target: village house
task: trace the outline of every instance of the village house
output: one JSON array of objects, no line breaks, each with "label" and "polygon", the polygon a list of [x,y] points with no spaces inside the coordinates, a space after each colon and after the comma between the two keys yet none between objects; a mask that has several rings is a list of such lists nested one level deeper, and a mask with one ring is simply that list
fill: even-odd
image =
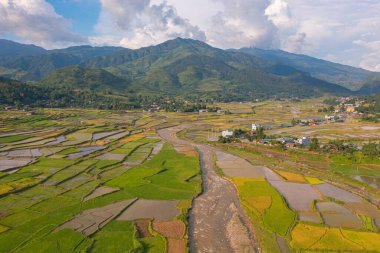
[{"label": "village house", "polygon": [[276,141],[282,144],[294,143],[295,139],[294,141],[294,138],[287,137],[284,137],[276,139]]},{"label": "village house", "polygon": [[220,114],[228,114],[231,113],[227,110],[217,110],[217,113]]},{"label": "village house", "polygon": [[309,146],[311,144],[311,140],[310,137],[303,137],[299,139],[298,138],[297,143],[303,146]]},{"label": "village house", "polygon": [[346,107],[346,112],[349,113],[354,113],[356,110],[355,106],[351,105],[353,106]]},{"label": "village house", "polygon": [[261,128],[261,125],[257,124],[252,124],[252,133],[256,133],[259,128]]},{"label": "village house", "polygon": [[28,111],[27,113],[26,111],[26,116],[31,116],[37,114],[33,111]]},{"label": "village house", "polygon": [[231,137],[232,137],[234,132],[233,131],[228,129],[229,130],[226,130],[222,131],[222,137],[226,138]]}]

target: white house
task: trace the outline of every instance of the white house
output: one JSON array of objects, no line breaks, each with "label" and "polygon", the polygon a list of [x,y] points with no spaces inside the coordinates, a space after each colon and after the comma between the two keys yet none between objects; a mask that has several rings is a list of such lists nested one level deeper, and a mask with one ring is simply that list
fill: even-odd
[{"label": "white house", "polygon": [[311,144],[311,140],[310,137],[303,137],[297,140],[297,141],[300,145],[305,146],[309,146]]},{"label": "white house", "polygon": [[262,125],[256,124],[252,124],[252,132],[256,133],[257,131],[261,126]]},{"label": "white house", "polygon": [[222,136],[225,138],[234,136],[233,135],[233,131],[231,130],[225,130],[223,131],[222,132]]}]

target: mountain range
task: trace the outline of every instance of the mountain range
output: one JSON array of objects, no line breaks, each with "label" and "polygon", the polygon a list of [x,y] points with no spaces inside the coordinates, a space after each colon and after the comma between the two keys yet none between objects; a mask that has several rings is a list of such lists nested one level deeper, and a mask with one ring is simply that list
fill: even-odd
[{"label": "mountain range", "polygon": [[274,97],[312,97],[326,95],[349,95],[359,93],[379,92],[380,83],[372,81],[376,73],[365,70],[325,61],[302,55],[298,55],[276,50],[264,50],[252,48],[245,48],[237,50],[223,50],[212,47],[205,43],[195,40],[178,38],[158,45],[134,50],[118,47],[101,47],[81,46],[62,49],[48,50],[32,45],[25,45],[5,40],[0,40],[0,76],[38,86],[51,87],[67,87],[98,92],[106,91],[116,94],[169,95],[190,98],[198,98],[228,101],[236,101]]},{"label": "mountain range", "polygon": [[315,58],[305,55],[295,54],[279,50],[266,50],[255,48],[243,48],[237,51],[253,55],[266,60],[274,62],[279,62],[293,67],[299,70],[309,73],[315,78],[338,84],[351,90],[359,90],[363,81],[374,74],[373,72],[366,70],[345,65],[335,63]]}]

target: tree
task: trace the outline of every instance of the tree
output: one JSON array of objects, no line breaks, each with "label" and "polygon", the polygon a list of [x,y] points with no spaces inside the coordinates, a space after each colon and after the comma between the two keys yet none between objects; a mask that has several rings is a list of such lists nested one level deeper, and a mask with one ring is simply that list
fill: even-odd
[{"label": "tree", "polygon": [[262,127],[258,127],[256,131],[256,135],[255,133],[256,139],[264,139],[266,136],[264,132],[264,128]]},{"label": "tree", "polygon": [[233,135],[234,138],[239,138],[245,134],[245,131],[241,129],[236,129],[238,130],[234,130]]},{"label": "tree", "polygon": [[231,138],[227,138],[222,136],[219,136],[218,142],[223,143],[231,143]]},{"label": "tree", "polygon": [[371,159],[373,159],[379,156],[380,156],[380,144],[375,143],[371,142],[363,146],[362,150],[363,154]]},{"label": "tree", "polygon": [[319,141],[317,138],[313,138],[312,137],[311,142],[309,149],[311,151],[316,151],[320,150],[320,146]]}]

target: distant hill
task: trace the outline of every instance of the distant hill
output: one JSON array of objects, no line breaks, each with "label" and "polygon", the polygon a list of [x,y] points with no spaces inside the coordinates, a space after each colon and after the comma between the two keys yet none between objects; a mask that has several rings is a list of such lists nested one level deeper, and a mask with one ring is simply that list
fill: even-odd
[{"label": "distant hill", "polygon": [[52,87],[67,87],[81,89],[85,89],[95,91],[105,91],[109,90],[122,92],[126,90],[128,82],[121,78],[117,77],[105,70],[97,68],[92,68],[84,69],[80,67],[76,66],[68,67],[56,70],[47,77],[40,82],[39,83],[40,85]]},{"label": "distant hill", "polygon": [[115,91],[121,94],[166,95],[185,97],[191,99],[207,99],[223,101],[237,101],[278,97],[297,97],[301,98],[327,95],[348,95],[353,94],[349,90],[338,85],[317,79],[308,73],[286,64],[267,60],[247,53],[227,51],[211,47],[207,44],[196,40],[178,38],[158,45],[134,50],[110,47],[101,47],[97,48],[86,46],[48,51],[41,55],[21,57],[0,63],[8,77],[17,77],[21,80],[40,82],[40,86],[57,87],[65,86],[81,89],[100,91]]},{"label": "distant hill", "polygon": [[22,44],[8,40],[2,39],[0,39],[0,60],[3,60],[11,57],[12,58],[24,56],[34,55],[38,55],[44,53],[46,50],[40,47],[38,47],[34,45],[28,45]]},{"label": "distant hill", "polygon": [[193,97],[206,97],[214,99],[223,98],[223,100],[236,100],[256,98],[264,98],[276,96],[293,97],[302,97],[319,96],[326,93],[333,94],[349,94],[348,90],[339,86],[315,79],[308,74],[288,66],[268,61],[243,53],[226,51],[212,47],[202,42],[189,39],[174,39],[158,45],[131,51],[126,51],[100,58],[94,58],[84,63],[84,67],[101,67],[118,76],[131,80],[130,90],[137,92],[179,95]]},{"label": "distant hill", "polygon": [[335,83],[352,90],[356,90],[360,89],[362,82],[370,76],[376,73],[362,69],[344,65],[331,62],[315,58],[309,56],[290,53],[279,50],[265,50],[254,48],[243,48],[237,51],[253,55],[266,60],[274,62],[278,62],[295,68],[301,71],[309,73],[314,77],[328,82]]},{"label": "distant hill", "polygon": [[23,81],[36,81],[44,78],[52,72],[57,69],[73,65],[77,65],[86,60],[96,57],[105,56],[124,49],[119,47],[101,47],[80,46],[76,47],[71,47],[66,49],[62,49],[45,51],[41,54],[33,55],[16,56],[11,58],[0,60],[0,75]]},{"label": "distant hill", "polygon": [[14,106],[22,108],[26,106],[31,107],[67,108],[75,107],[86,108],[109,109],[124,109],[139,108],[140,104],[140,100],[136,100],[137,103],[129,102],[127,97],[121,97],[105,94],[101,94],[91,90],[64,86],[55,86],[36,85],[24,83],[18,81],[0,77],[0,106]]},{"label": "distant hill", "polygon": [[360,90],[359,91],[360,94],[370,95],[371,94],[379,94],[380,92],[380,74],[378,75],[372,76],[368,78],[364,81]]}]

